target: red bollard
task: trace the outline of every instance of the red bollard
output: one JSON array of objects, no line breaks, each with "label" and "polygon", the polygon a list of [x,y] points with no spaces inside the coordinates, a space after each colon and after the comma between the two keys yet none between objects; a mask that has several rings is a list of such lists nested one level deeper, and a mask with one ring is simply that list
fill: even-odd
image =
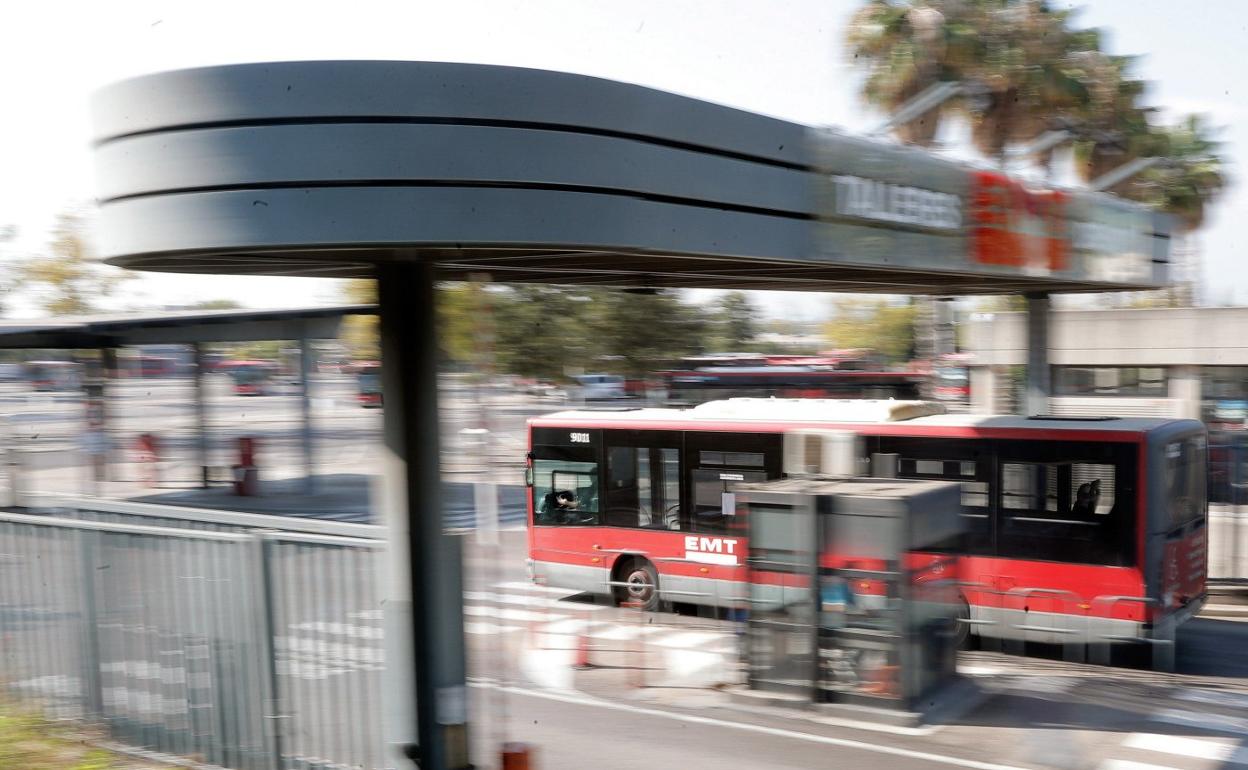
[{"label": "red bollard", "polygon": [[501,770],[530,770],[532,764],[533,748],[527,744],[519,742],[508,742],[503,744],[501,754]]},{"label": "red bollard", "polygon": [[241,496],[254,496],[258,494],[258,467],[256,466],[255,439],[251,437],[240,437],[238,441],[239,463],[233,466],[235,493]]},{"label": "red bollard", "polygon": [[144,469],[143,474],[144,482],[147,486],[155,487],[159,484],[158,451],[158,445],[155,435],[148,433],[143,433],[136,438],[136,449],[139,461]]}]

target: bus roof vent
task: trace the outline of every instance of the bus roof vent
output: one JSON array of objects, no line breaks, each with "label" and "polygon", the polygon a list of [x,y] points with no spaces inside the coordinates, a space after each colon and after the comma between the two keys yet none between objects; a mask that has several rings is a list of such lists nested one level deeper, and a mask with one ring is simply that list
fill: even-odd
[{"label": "bus roof vent", "polygon": [[926,416],[944,414],[946,410],[942,404],[923,401],[840,399],[734,398],[703,403],[689,410],[699,416],[748,420],[811,421],[824,422],[875,423],[902,421]]},{"label": "bus roof vent", "polygon": [[1030,415],[1025,419],[1034,420],[1057,421],[1092,422],[1097,422],[1118,420],[1122,418],[1115,416],[1079,416],[1042,414],[1040,415]]}]

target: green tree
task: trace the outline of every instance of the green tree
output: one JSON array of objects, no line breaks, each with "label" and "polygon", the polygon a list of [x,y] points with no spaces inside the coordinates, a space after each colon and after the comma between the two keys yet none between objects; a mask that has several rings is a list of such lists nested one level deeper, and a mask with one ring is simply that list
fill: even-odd
[{"label": "green tree", "polygon": [[119,285],[134,276],[126,271],[99,263],[92,256],[87,239],[85,218],[79,212],[66,212],[59,215],[53,231],[48,255],[33,257],[18,268],[17,285],[24,287],[34,287],[39,294],[39,304],[52,315],[81,315],[96,312],[98,300],[112,295]]},{"label": "green tree", "polygon": [[760,313],[744,292],[732,291],[721,296],[712,303],[708,315],[708,338],[707,345],[710,349],[725,352],[746,350],[752,347],[752,342],[758,331]]},{"label": "green tree", "polygon": [[634,292],[610,289],[599,289],[585,294],[591,299],[585,308],[590,336],[588,344],[602,369],[624,375],[638,377],[670,365],[677,358],[703,351],[702,341],[708,324],[705,309],[682,302],[676,292],[669,290]]},{"label": "green tree", "polygon": [[916,306],[912,303],[898,305],[875,299],[843,299],[836,303],[833,316],[824,326],[824,334],[829,344],[837,348],[874,350],[890,362],[903,362],[912,358],[915,341],[915,320]]},{"label": "green tree", "polygon": [[[380,359],[380,345],[378,317],[371,315],[352,315],[344,318],[340,333],[340,340],[353,360],[376,361]],[[376,304],[378,297],[376,281],[370,278],[349,279],[342,286],[342,297],[347,304]]]},{"label": "green tree", "polygon": [[495,359],[500,370],[524,376],[555,380],[563,379],[570,369],[590,370],[596,368],[590,334],[586,326],[586,300],[575,290],[564,287],[523,284],[512,286],[497,296],[493,306],[496,348]]}]

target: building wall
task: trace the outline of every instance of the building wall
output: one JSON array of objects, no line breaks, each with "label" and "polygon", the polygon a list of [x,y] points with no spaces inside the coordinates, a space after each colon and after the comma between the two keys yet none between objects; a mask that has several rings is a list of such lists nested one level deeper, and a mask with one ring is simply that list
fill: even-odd
[{"label": "building wall", "polygon": [[[1051,312],[1049,363],[1058,366],[1165,367],[1168,387],[1164,398],[1055,396],[1050,401],[1050,412],[1070,415],[1091,413],[1201,418],[1202,366],[1248,366],[1248,308],[1161,308],[1137,309],[1058,311]],[[1026,364],[1026,321],[1024,313],[977,314],[969,324],[964,339],[972,356],[972,410],[979,413],[1002,412],[1005,367]]]}]

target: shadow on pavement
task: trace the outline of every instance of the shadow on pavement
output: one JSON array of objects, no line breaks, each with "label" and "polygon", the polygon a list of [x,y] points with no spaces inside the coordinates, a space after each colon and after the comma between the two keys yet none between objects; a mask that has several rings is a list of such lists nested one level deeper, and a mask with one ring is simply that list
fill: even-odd
[{"label": "shadow on pavement", "polygon": [[[170,491],[129,498],[136,502],[288,516],[297,516],[360,523],[375,523],[375,513],[371,486],[375,477],[370,475],[344,473],[313,476],[313,492],[307,492],[306,477],[260,481],[258,495],[237,496],[232,485]],[[475,526],[475,506],[473,484],[466,482],[443,482],[443,499],[446,527],[461,528]],[[525,502],[524,487],[517,485],[498,485],[499,514],[502,524],[522,524],[525,519]]]}]

